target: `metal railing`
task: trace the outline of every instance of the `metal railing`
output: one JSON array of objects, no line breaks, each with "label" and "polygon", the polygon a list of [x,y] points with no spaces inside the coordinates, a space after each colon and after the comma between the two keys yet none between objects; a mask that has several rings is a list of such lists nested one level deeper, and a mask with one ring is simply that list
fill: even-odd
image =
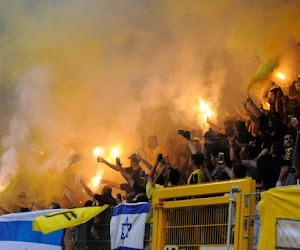
[{"label": "metal railing", "polygon": [[[152,249],[158,250],[163,249],[193,250],[204,249],[253,249],[248,240],[243,238],[242,235],[252,235],[252,229],[248,227],[244,229],[243,224],[244,215],[248,215],[255,212],[251,206],[242,206],[245,202],[245,194],[253,193],[255,190],[255,181],[249,178],[237,180],[202,184],[163,189],[154,192],[152,205],[153,207],[153,228]],[[252,204],[251,196],[247,202]]]},{"label": "metal railing", "polygon": [[[95,219],[88,222],[80,225],[76,227],[75,231],[75,235],[70,246],[64,248],[67,250],[111,250],[110,237],[110,222],[113,212],[114,207],[110,207],[97,216]],[[152,208],[151,210],[151,206],[149,212],[149,217],[146,222],[144,242],[144,249],[150,249],[150,245],[151,241],[150,242],[151,232],[151,225],[150,221]]]}]

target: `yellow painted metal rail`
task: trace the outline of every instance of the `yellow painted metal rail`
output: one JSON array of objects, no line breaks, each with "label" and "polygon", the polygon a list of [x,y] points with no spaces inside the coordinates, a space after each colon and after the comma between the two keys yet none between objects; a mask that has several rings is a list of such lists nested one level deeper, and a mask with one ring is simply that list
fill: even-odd
[{"label": "yellow painted metal rail", "polygon": [[[153,224],[151,249],[155,250],[164,249],[172,249],[172,247],[168,248],[168,246],[173,246],[177,249],[226,249],[228,224],[231,223],[230,232],[230,249],[252,249],[252,241],[248,239],[243,238],[244,235],[251,235],[252,228],[248,226],[243,226],[249,224],[245,219],[245,215],[253,214],[253,211],[255,199],[244,195],[255,192],[255,181],[249,178],[229,181],[208,183],[196,185],[182,186],[154,191],[152,203],[153,209],[153,216],[152,220]],[[229,194],[231,186],[237,186],[238,188],[234,195],[235,201],[231,211],[231,218],[228,218],[229,210]]]}]

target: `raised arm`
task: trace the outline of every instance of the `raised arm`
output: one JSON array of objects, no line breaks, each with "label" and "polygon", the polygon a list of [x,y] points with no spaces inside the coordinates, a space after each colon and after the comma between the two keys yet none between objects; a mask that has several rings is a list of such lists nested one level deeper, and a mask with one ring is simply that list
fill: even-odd
[{"label": "raised arm", "polygon": [[160,168],[152,183],[153,187],[156,185],[159,178],[166,169],[167,165],[168,164],[163,164]]},{"label": "raised arm", "polygon": [[251,107],[254,113],[254,114],[257,118],[261,116],[262,114],[262,113],[258,108],[250,97],[250,95],[247,100],[247,101]]},{"label": "raised arm", "polygon": [[183,132],[185,133],[181,134],[187,141],[189,146],[192,153],[192,154],[196,154],[197,152],[195,145],[192,143],[190,133],[189,131],[185,131]]},{"label": "raised arm", "polygon": [[245,111],[249,117],[252,121],[255,121],[256,118],[254,114],[252,113],[251,112],[247,107],[246,104],[246,102],[243,102],[242,104]]},{"label": "raised arm", "polygon": [[122,164],[119,157],[117,157],[116,160],[116,166],[122,175],[126,180],[131,188],[133,189],[134,181],[130,175],[122,168]]},{"label": "raised arm", "polygon": [[107,180],[108,179],[103,179],[100,181],[104,184],[108,184],[107,185],[114,188],[121,189],[120,184],[113,181]]},{"label": "raised arm", "polygon": [[234,137],[228,137],[229,146],[230,154],[230,161],[232,162],[236,162],[241,161],[236,157],[235,152],[235,141]]},{"label": "raised arm", "polygon": [[80,182],[85,191],[89,196],[94,197],[95,193],[90,189],[86,183],[86,181],[84,177],[80,177]]},{"label": "raised arm", "polygon": [[4,212],[2,213],[9,214],[14,212],[1,204],[0,205],[0,209]]},{"label": "raised arm", "polygon": [[157,159],[157,160],[154,166],[151,170],[148,177],[147,182],[151,182],[152,184],[153,180],[153,179],[156,169],[160,162],[158,158]]},{"label": "raised arm", "polygon": [[140,154],[136,154],[138,160],[139,160],[150,170],[154,169],[153,168],[153,166],[139,155]]},{"label": "raised arm", "polygon": [[110,163],[103,158],[99,156],[98,155],[97,160],[99,163],[103,163],[109,167],[117,171],[119,171],[119,170],[116,165],[114,165]]}]

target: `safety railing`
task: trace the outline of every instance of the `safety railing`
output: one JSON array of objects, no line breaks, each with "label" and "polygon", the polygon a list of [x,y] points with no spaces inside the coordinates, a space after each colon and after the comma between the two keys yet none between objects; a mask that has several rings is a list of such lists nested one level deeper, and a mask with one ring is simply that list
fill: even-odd
[{"label": "safety railing", "polygon": [[[252,227],[243,227],[245,216],[254,213],[254,207],[255,201],[253,197],[249,197],[245,198],[245,194],[255,193],[255,182],[250,178],[237,180],[202,184],[198,185],[183,186],[172,188],[168,188],[154,192],[152,204],[153,208],[153,232],[151,249],[164,249],[169,250],[184,249],[188,250],[197,249],[252,249],[252,243],[247,238],[243,238],[244,235],[253,235]],[[247,198],[248,206],[242,206]]]},{"label": "safety railing", "polygon": [[[110,222],[113,212],[114,207],[110,207],[97,216],[95,221],[92,220],[84,224],[77,226],[75,230],[75,234],[71,244],[65,247],[66,250],[87,250],[85,249],[94,250],[111,250],[110,235]],[[150,205],[149,212],[149,216],[147,220],[145,230],[144,245],[144,249],[150,249],[151,225],[150,220],[151,222],[151,217],[152,209]]]},{"label": "safety railing", "polygon": [[247,245],[251,247],[252,246],[250,249],[256,250],[257,248],[259,237],[260,222],[257,207],[259,200],[260,202],[261,196],[261,191],[255,191],[257,192],[245,194],[245,198],[244,207],[249,207],[249,211],[254,211],[254,213],[246,214],[246,213],[243,215],[244,219],[243,227],[245,228],[249,228],[251,230],[245,231],[247,230],[243,231],[243,236],[242,234],[243,241],[247,241]]}]

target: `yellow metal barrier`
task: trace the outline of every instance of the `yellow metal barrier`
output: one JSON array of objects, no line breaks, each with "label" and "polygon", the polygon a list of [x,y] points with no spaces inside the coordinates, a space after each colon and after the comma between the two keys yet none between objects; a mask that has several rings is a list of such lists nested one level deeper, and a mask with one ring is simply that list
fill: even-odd
[{"label": "yellow metal barrier", "polygon": [[[182,186],[154,191],[152,202],[153,210],[153,217],[152,242],[151,249],[155,250],[166,249],[181,249],[189,249],[252,249],[252,242],[242,237],[243,236],[252,234],[252,227],[244,226],[245,220],[245,215],[253,214],[253,211],[255,199],[248,196],[245,200],[245,194],[255,192],[255,182],[250,178],[230,181],[218,182],[187,186]],[[235,202],[231,210],[232,217],[228,220],[229,208],[229,193],[232,186],[238,187],[234,195]],[[227,234],[229,221],[230,235],[230,242],[227,242]]]}]

